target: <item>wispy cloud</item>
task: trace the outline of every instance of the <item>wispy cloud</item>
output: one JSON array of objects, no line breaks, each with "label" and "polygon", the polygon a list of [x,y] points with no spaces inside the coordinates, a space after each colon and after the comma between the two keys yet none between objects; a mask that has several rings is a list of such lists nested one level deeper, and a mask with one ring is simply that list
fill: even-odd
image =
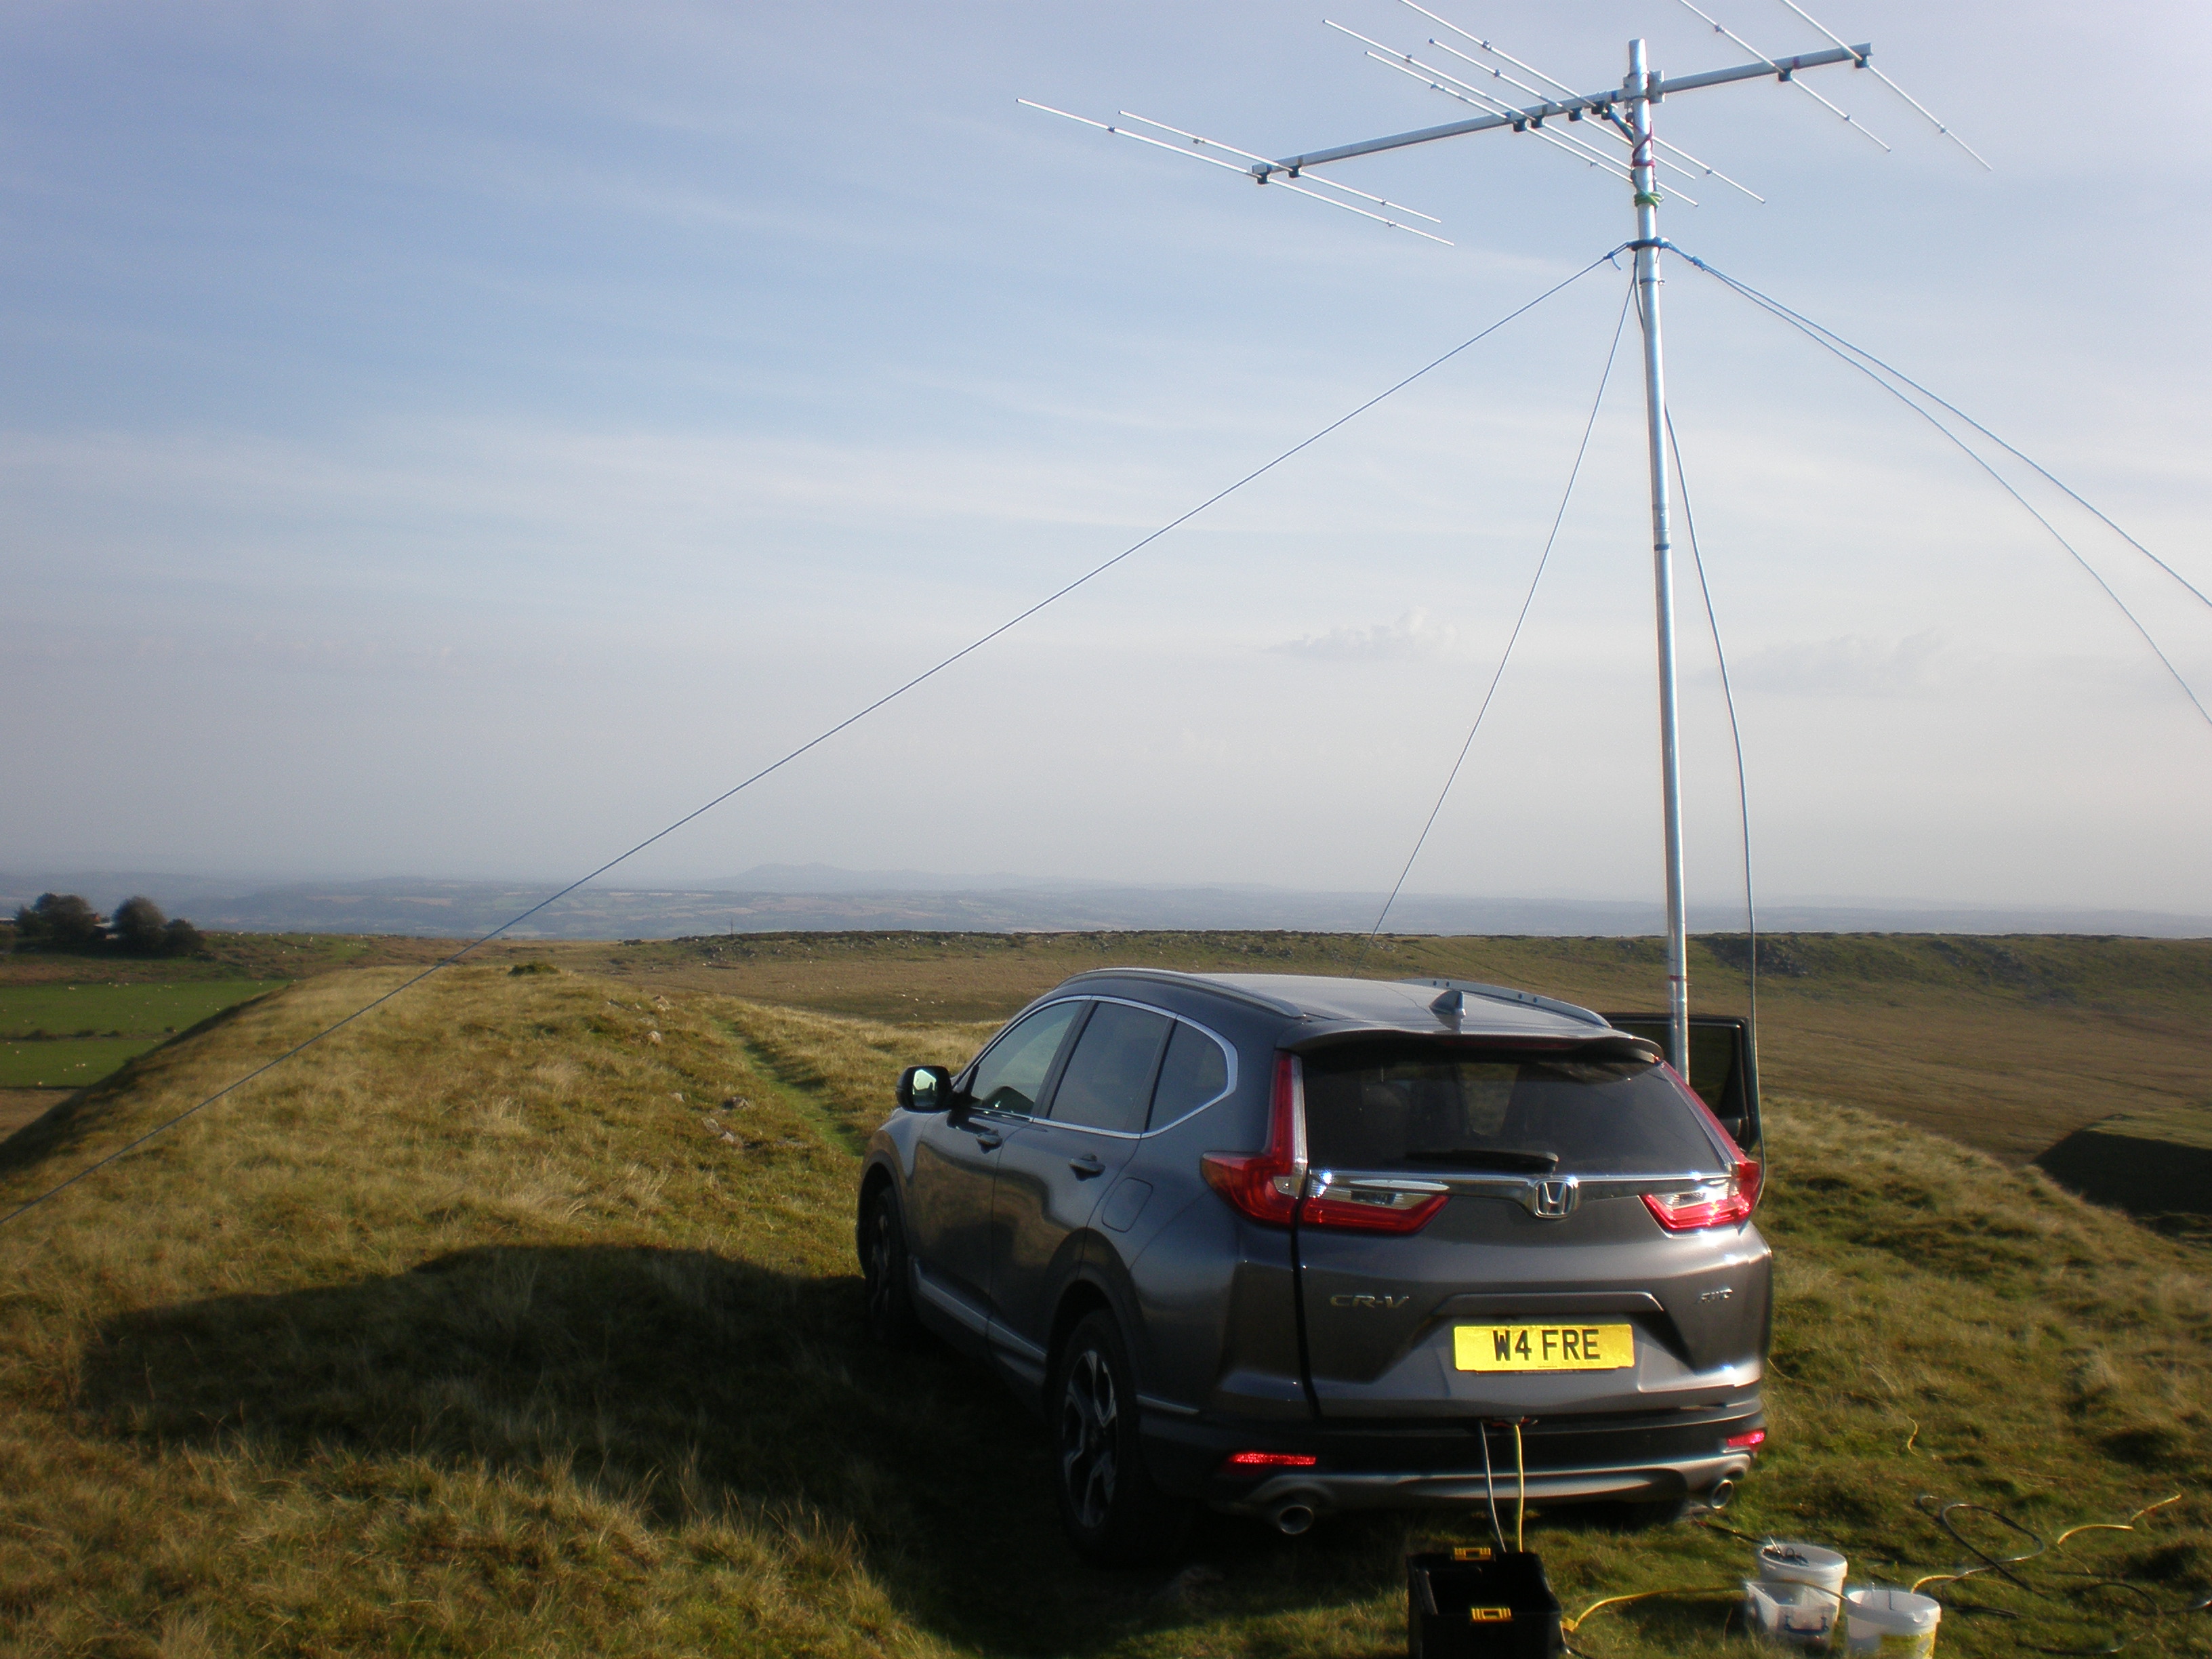
[{"label": "wispy cloud", "polygon": [[1944,641],[1931,629],[1893,640],[1851,635],[1781,644],[1761,649],[1744,659],[1737,672],[1738,683],[1753,689],[1781,694],[1905,697],[1941,690],[1949,679]]},{"label": "wispy cloud", "polygon": [[1413,660],[1452,656],[1459,653],[1459,631],[1453,626],[1434,621],[1425,610],[1407,611],[1394,622],[1360,628],[1345,627],[1286,641],[1268,647],[1272,652],[1316,659],[1346,661]]}]

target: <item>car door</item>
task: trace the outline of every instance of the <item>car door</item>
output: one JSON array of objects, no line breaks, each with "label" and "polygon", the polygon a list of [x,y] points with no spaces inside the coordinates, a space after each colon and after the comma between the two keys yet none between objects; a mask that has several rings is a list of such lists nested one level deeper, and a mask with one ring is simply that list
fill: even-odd
[{"label": "car door", "polygon": [[992,1344],[1000,1359],[1034,1382],[1042,1378],[1054,1298],[1073,1269],[1077,1238],[1142,1134],[1160,1060],[1174,1022],[1158,1011],[1103,998],[1092,1004],[1055,1081],[1044,1110],[1007,1133],[994,1188]]},{"label": "car door", "polygon": [[932,1115],[918,1132],[906,1197],[919,1291],[925,1303],[980,1345],[988,1330],[990,1305],[993,1194],[1004,1139],[1012,1127],[1027,1121],[1085,1004],[1069,1000],[1037,1010],[1000,1033],[972,1067],[965,1095],[944,1114]]}]

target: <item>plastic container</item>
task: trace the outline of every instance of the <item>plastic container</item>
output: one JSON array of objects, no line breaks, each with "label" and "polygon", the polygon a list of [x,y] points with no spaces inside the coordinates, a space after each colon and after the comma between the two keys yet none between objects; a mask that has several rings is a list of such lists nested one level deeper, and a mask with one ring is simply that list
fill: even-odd
[{"label": "plastic container", "polygon": [[1942,1607],[1934,1599],[1899,1589],[1874,1588],[1851,1590],[1844,1597],[1846,1651],[1851,1654],[1874,1654],[1887,1659],[1928,1659],[1934,1654]]},{"label": "plastic container", "polygon": [[1828,1592],[1832,1609],[1844,1591],[1848,1564],[1845,1555],[1814,1544],[1771,1540],[1758,1550],[1759,1579],[1767,1584],[1799,1583],[1814,1585]]},{"label": "plastic container", "polygon": [[1793,1647],[1824,1647],[1831,1642],[1839,1620],[1840,1597],[1815,1584],[1791,1581],[1762,1582],[1747,1580],[1744,1584],[1746,1623],[1752,1632],[1766,1641]]},{"label": "plastic container", "polygon": [[1447,1552],[1408,1554],[1408,1659],[1550,1659],[1565,1652],[1559,1606],[1535,1553],[1496,1553],[1487,1547],[1465,1547]]}]

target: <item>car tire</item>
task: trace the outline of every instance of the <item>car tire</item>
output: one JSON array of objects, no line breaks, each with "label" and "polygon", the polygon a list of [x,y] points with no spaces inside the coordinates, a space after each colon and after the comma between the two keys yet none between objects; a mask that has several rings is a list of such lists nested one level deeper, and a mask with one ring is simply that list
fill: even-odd
[{"label": "car tire", "polygon": [[1171,1555],[1180,1546],[1192,1520],[1193,1504],[1159,1491],[1144,1459],[1135,1381],[1121,1334],[1111,1315],[1100,1310],[1084,1317],[1062,1342],[1050,1370],[1047,1416],[1053,1438],[1055,1492],[1067,1537],[1079,1554],[1098,1565],[1123,1566],[1148,1564]]},{"label": "car tire", "polygon": [[897,1197],[888,1181],[878,1185],[863,1206],[860,1233],[868,1333],[875,1341],[888,1347],[904,1348],[914,1346],[921,1333],[913,1306],[908,1252]]}]

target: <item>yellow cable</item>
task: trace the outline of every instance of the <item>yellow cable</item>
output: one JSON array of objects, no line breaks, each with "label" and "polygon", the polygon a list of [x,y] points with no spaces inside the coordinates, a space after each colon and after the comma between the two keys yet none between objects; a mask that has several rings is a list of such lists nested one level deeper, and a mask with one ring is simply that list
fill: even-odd
[{"label": "yellow cable", "polygon": [[1741,1583],[1727,1585],[1660,1589],[1602,1599],[1592,1604],[1574,1619],[1563,1619],[1564,1628],[1569,1633],[1577,1633],[1583,1624],[1601,1609],[1645,1600],[1674,1596],[1683,1597],[1725,1595],[1732,1599],[1741,1599],[1744,1594]]},{"label": "yellow cable", "polygon": [[1525,1552],[1524,1534],[1526,1499],[1526,1482],[1521,1423],[1516,1419],[1513,1425],[1516,1470],[1516,1552]]}]

